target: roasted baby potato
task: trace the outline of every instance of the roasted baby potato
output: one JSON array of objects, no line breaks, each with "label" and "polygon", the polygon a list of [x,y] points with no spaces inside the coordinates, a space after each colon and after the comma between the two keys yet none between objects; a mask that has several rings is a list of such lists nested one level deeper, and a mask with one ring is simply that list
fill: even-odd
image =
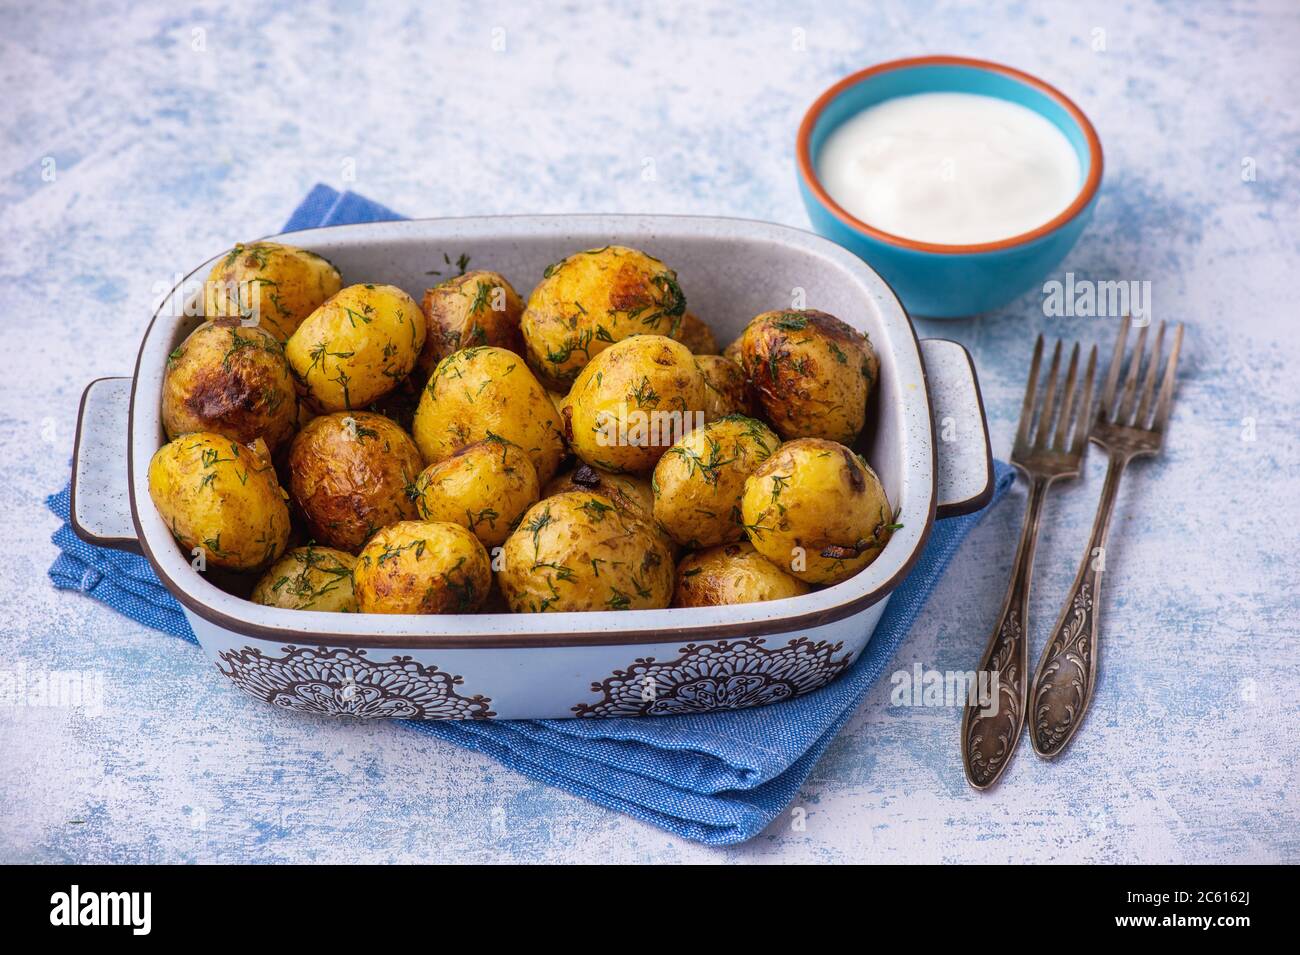
[{"label": "roasted baby potato", "polygon": [[630,519],[608,498],[597,493],[573,491],[546,498],[530,508],[505,544],[497,580],[513,612],[529,612],[646,609],[667,607],[672,594],[674,565],[663,540],[640,521]]},{"label": "roasted baby potato", "polygon": [[747,540],[715,547],[688,554],[678,565],[673,607],[698,607],[752,603],[804,595],[810,590],[809,586],[778,567],[757,552]]},{"label": "roasted baby potato", "polygon": [[427,334],[418,367],[425,382],[443,357],[461,349],[479,345],[492,345],[523,355],[523,341],[519,326],[523,308],[521,297],[506,279],[496,272],[478,270],[465,273],[426,290],[422,302]]},{"label": "roasted baby potato", "polygon": [[864,425],[868,395],[878,373],[878,360],[866,336],[827,313],[814,310],[786,310],[763,313],[750,322],[742,337],[742,364],[763,414],[786,440],[812,436],[851,445]]},{"label": "roasted baby potato", "polygon": [[422,518],[427,521],[458,523],[470,530],[488,548],[503,544],[518,519],[540,496],[535,466],[527,454],[517,446],[493,434],[487,439],[468,445],[447,458],[429,466],[416,481],[416,503]]},{"label": "roasted baby potato", "polygon": [[620,511],[633,519],[642,521],[654,526],[654,496],[649,479],[642,476],[612,473],[595,468],[580,462],[576,467],[556,477],[545,486],[541,496],[547,497],[571,491],[595,493],[609,498]]},{"label": "roasted baby potato", "polygon": [[182,548],[193,557],[203,556],[204,563],[237,571],[261,570],[283,553],[290,533],[289,511],[264,444],[243,445],[215,432],[198,432],[177,437],[158,450],[150,461],[148,472],[149,493],[159,513]]},{"label": "roasted baby potato", "polygon": [[204,314],[209,320],[230,319],[256,324],[284,343],[310,313],[341,288],[341,279],[337,268],[320,256],[303,249],[271,242],[236,244],[210,271],[204,286]]},{"label": "roasted baby potato", "polygon": [[546,269],[543,278],[530,295],[521,323],[529,364],[549,387],[563,392],[580,370],[603,349],[634,334],[651,334],[677,337],[685,310],[685,301],[674,271],[655,258],[637,250],[613,245],[574,254]]},{"label": "roasted baby potato", "polygon": [[741,504],[746,533],[756,550],[777,566],[805,582],[831,585],[846,580],[871,563],[885,546],[896,526],[883,486],[865,460],[841,444],[821,439],[801,439],[785,443],[747,478]]},{"label": "roasted baby potato", "polygon": [[168,438],[199,431],[215,432],[245,445],[261,437],[272,453],[296,431],[298,412],[296,392],[281,341],[263,328],[205,322],[168,356],[162,393],[162,419]]},{"label": "roasted baby potato", "polygon": [[660,335],[636,335],[602,350],[583,368],[561,408],[565,436],[575,453],[590,465],[614,472],[644,473],[651,470],[667,448],[688,431],[704,422],[708,391],[693,356],[682,344]]},{"label": "roasted baby potato", "polygon": [[481,346],[457,351],[440,362],[425,389],[416,412],[413,427],[414,438],[427,463],[438,463],[470,444],[494,435],[520,446],[532,459],[540,484],[553,477],[566,453],[559,427],[560,418],[550,398],[519,355],[501,348]]},{"label": "roasted baby potato", "polygon": [[292,369],[317,409],[328,412],[362,408],[394,389],[414,368],[425,341],[425,318],[416,302],[402,290],[390,285],[352,285],[330,298],[306,318],[289,339],[285,349]]},{"label": "roasted baby potato", "polygon": [[683,316],[680,332],[677,338],[695,355],[719,355],[719,348],[717,342],[711,329],[707,324],[692,312],[686,311]]},{"label": "roasted baby potato", "polygon": [[747,477],[778,448],[780,440],[770,428],[754,419],[734,414],[686,434],[665,453],[656,466],[652,481],[655,519],[676,543],[691,549],[711,546],[745,539],[745,530],[741,521],[740,502]]},{"label": "roasted baby potato", "polygon": [[718,355],[696,355],[695,362],[704,379],[707,388],[706,397],[706,422],[733,414],[750,415],[751,411],[749,388],[743,369],[732,360]]},{"label": "roasted baby potato", "polygon": [[357,612],[358,608],[354,594],[352,573],[356,558],[345,552],[331,548],[310,545],[291,549],[272,565],[255,587],[250,598],[253,602],[282,609],[340,612]]},{"label": "roasted baby potato", "polygon": [[441,614],[474,612],[486,601],[492,582],[491,565],[486,551],[478,539],[460,524],[443,522],[403,521],[387,527],[375,534],[358,556],[354,570],[355,590],[361,612],[396,614]]},{"label": "roasted baby potato", "polygon": [[287,461],[291,498],[304,519],[310,537],[328,546],[356,553],[375,531],[395,522],[417,518],[414,483],[424,464],[415,443],[398,425],[383,416],[366,412],[338,412],[314,418],[301,430],[291,445]]},{"label": "roasted baby potato", "polygon": [[627,519],[640,523],[661,539],[675,560],[679,550],[678,546],[654,518],[654,495],[649,478],[645,476],[613,473],[601,470],[580,462],[577,466],[549,482],[541,493],[543,498],[571,491],[595,493],[608,498]]}]

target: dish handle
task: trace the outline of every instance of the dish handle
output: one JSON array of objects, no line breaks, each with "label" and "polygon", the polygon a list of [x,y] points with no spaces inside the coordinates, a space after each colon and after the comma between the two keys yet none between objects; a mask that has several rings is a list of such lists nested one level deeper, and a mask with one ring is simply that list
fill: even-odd
[{"label": "dish handle", "polygon": [[937,499],[936,518],[941,519],[968,514],[983,508],[991,499],[994,488],[994,475],[987,423],[977,375],[969,352],[959,342],[943,339],[925,339],[920,342],[935,437]]},{"label": "dish handle", "polygon": [[127,449],[132,378],[112,377],[93,380],[83,392],[78,417],[73,457],[70,504],[70,523],[77,536],[91,545],[141,552],[132,514],[127,469]]}]

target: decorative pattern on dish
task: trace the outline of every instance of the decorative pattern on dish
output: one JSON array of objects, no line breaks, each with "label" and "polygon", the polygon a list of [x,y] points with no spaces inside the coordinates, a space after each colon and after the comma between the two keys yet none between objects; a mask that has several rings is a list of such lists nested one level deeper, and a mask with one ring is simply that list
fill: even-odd
[{"label": "decorative pattern on dish", "polygon": [[282,657],[268,657],[255,647],[220,652],[220,667],[242,690],[261,700],[296,712],[365,719],[482,719],[494,716],[489,698],[479,695],[468,697],[457,692],[463,677],[443,672],[435,666],[422,664],[407,656],[394,656],[390,661],[378,662],[365,658],[366,651],[286,646]]},{"label": "decorative pattern on dish", "polygon": [[604,697],[596,703],[574,705],[571,710],[579,717],[624,717],[654,715],[689,715],[721,710],[745,708],[783,701],[818,689],[842,673],[854,659],[852,651],[836,659],[843,643],[813,642],[801,637],[775,648],[765,647],[762,637],[681,647],[677,659],[659,662],[652,658],[639,658],[625,670],[617,670],[602,682],[592,683],[592,691]]}]

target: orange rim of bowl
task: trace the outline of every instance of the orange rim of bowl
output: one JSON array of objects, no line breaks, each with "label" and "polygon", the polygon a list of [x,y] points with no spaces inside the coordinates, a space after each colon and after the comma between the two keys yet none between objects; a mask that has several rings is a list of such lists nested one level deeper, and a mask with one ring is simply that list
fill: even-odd
[{"label": "orange rim of bowl", "polygon": [[[998,251],[1029,243],[1054,231],[1074,218],[1091,202],[1099,187],[1103,169],[1103,154],[1099,138],[1092,124],[1075,103],[1053,86],[1027,73],[1005,65],[980,59],[941,55],[898,59],[875,65],[845,77],[823,92],[805,113],[797,134],[796,153],[800,175],[821,204],[846,225],[885,243],[917,251],[952,254],[962,254]],[[831,198],[822,185],[813,168],[810,145],[812,130],[825,108],[844,91],[870,77],[883,73],[907,68],[944,65],[963,66],[999,73],[1040,91],[1058,103],[1073,119],[1084,134],[1089,150],[1089,172],[1078,194],[1069,206],[1052,219],[1030,231],[995,241],[971,244],[943,244],[913,240],[880,230],[853,216]]]}]

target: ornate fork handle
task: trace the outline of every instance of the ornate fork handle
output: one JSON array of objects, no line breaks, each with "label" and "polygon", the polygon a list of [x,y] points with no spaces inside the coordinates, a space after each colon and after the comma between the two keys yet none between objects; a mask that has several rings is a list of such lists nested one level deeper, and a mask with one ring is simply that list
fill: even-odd
[{"label": "ornate fork handle", "polygon": [[1073,737],[1082,721],[1096,682],[1098,659],[1098,626],[1100,586],[1105,567],[1105,550],[1109,525],[1121,478],[1130,458],[1121,452],[1112,451],[1093,528],[1077,574],[1035,673],[1031,698],[1031,740],[1036,753],[1048,759],[1059,754]]},{"label": "ornate fork handle", "polygon": [[976,675],[990,673],[990,687],[996,689],[996,696],[987,707],[968,699],[963,715],[962,734],[962,755],[968,782],[977,789],[986,789],[995,783],[1009,763],[1024,724],[1027,690],[1027,611],[1034,556],[1043,503],[1051,479],[1031,477],[1026,514],[1002,611],[984,652]]}]

